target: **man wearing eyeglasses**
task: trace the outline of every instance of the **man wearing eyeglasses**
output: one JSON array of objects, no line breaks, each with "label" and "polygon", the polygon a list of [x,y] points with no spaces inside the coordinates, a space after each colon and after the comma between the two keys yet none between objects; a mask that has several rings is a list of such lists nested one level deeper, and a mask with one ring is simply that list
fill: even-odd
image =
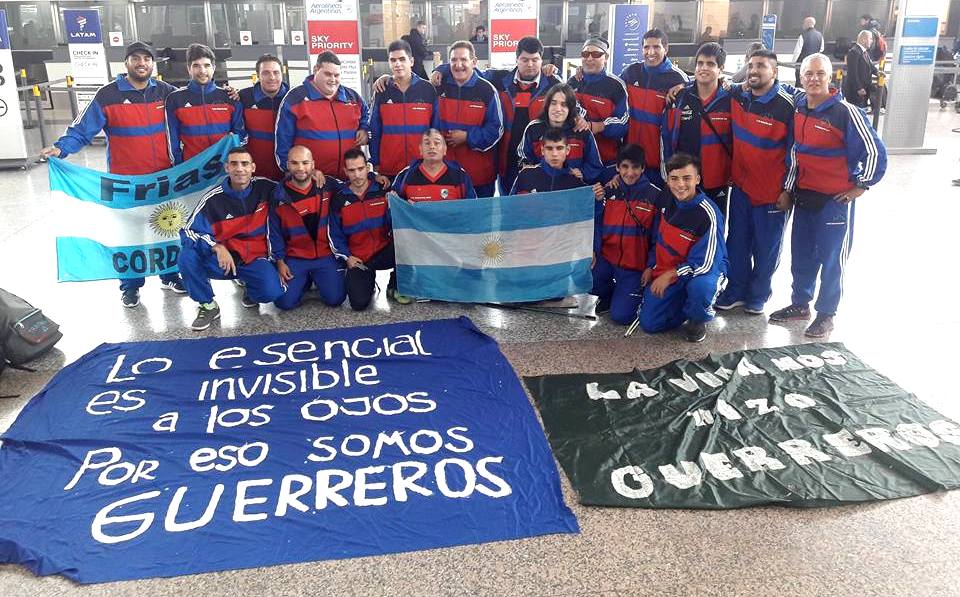
[{"label": "man wearing eyeglasses", "polygon": [[817,316],[804,332],[807,337],[822,338],[834,328],[833,320],[842,294],[843,276],[847,258],[851,249],[854,224],[854,201],[882,178],[886,168],[886,148],[870,124],[862,110],[842,99],[829,86],[832,73],[831,60],[819,52],[807,57],[801,64],[801,74],[805,95],[797,99],[794,120],[795,143],[790,157],[797,165],[797,175],[791,186],[795,206],[791,240],[793,281],[791,305],[770,314],[770,321],[808,320],[811,314],[809,304],[813,300],[818,278],[820,283],[815,305]]},{"label": "man wearing eyeglasses", "polygon": [[584,44],[581,51],[582,65],[582,77],[571,77],[568,83],[576,91],[577,99],[586,112],[585,120],[596,140],[603,165],[609,167],[615,164],[619,147],[623,137],[627,131],[627,94],[625,84],[620,78],[610,74],[606,71],[609,47],[607,42],[601,38],[590,38]]}]

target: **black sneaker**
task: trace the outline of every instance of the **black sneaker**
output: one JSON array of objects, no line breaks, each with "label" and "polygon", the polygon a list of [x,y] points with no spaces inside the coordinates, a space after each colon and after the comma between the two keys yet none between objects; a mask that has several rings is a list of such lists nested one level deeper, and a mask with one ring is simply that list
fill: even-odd
[{"label": "black sneaker", "polygon": [[241,299],[241,303],[243,307],[248,308],[255,308],[259,306],[259,303],[253,300],[249,297],[248,293],[244,292]]},{"label": "black sneaker", "polygon": [[184,285],[181,279],[177,278],[179,279],[166,281],[161,281],[161,289],[169,290],[177,294],[186,294],[187,290]]},{"label": "black sneaker", "polygon": [[806,330],[805,329],[804,335],[812,338],[821,338],[826,336],[834,329],[833,316],[827,315],[818,315]]},{"label": "black sneaker", "polygon": [[726,299],[722,296],[715,302],[714,308],[718,310],[725,311],[731,310],[737,307],[742,306],[746,303],[741,300],[732,300]]},{"label": "black sneaker", "polygon": [[220,318],[220,308],[215,302],[204,305],[200,305],[197,316],[190,327],[196,331],[201,331],[207,329],[212,323],[214,321]]},{"label": "black sneaker", "polygon": [[806,305],[791,305],[776,311],[770,314],[769,320],[775,322],[781,322],[801,320],[808,320],[810,317],[810,308]]},{"label": "black sneaker", "polygon": [[595,314],[599,315],[600,314],[608,313],[611,308],[611,299],[602,299],[602,298],[597,301],[595,308]]},{"label": "black sneaker", "polygon": [[706,326],[704,322],[697,322],[687,321],[683,327],[683,332],[685,337],[688,342],[697,343],[702,342],[706,337]]},{"label": "black sneaker", "polygon": [[122,291],[121,301],[124,307],[129,308],[137,307],[140,303],[140,296],[139,289],[135,288],[130,288]]}]

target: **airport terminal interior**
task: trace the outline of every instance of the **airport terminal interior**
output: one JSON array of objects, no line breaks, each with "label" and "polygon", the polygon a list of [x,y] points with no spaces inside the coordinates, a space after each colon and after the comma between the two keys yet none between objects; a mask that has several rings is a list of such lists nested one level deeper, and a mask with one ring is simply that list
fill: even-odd
[{"label": "airport terminal interior", "polygon": [[[560,471],[563,497],[579,521],[582,532],[395,554],[82,586],[59,576],[36,577],[23,566],[0,565],[0,596],[13,597],[68,595],[160,597],[176,595],[223,596],[337,595],[605,597],[654,596],[851,596],[957,596],[960,592],[960,491],[947,491],[909,498],[823,508],[756,507],[727,510],[605,508],[580,505],[567,477]],[[302,308],[286,312],[265,304],[254,310],[241,306],[241,290],[228,281],[213,282],[223,318],[203,333],[188,329],[197,307],[190,299],[161,289],[156,278],[148,279],[136,309],[122,307],[116,281],[59,283],[47,166],[32,157],[25,168],[0,169],[0,286],[32,302],[62,327],[63,339],[27,371],[5,370],[0,378],[0,402],[0,431],[7,430],[27,403],[62,368],[103,343],[237,336],[465,317],[495,340],[519,376],[585,372],[623,372],[733,351],[807,343],[802,323],[770,323],[767,315],[790,302],[790,228],[765,315],[751,315],[737,309],[718,314],[702,344],[688,343],[678,330],[652,336],[639,331],[629,337],[604,315],[594,318],[595,298],[581,294],[571,316],[437,301],[398,305],[378,290],[373,306],[366,312],[324,306],[311,291]],[[924,153],[891,153],[884,180],[856,200],[856,231],[835,328],[825,341],[838,342],[949,419],[960,420],[956,373],[960,312],[955,306],[957,239],[952,219],[960,217],[960,138],[960,109],[932,95],[926,107]],[[216,49],[225,80],[232,55],[244,62],[269,48],[273,29],[303,29],[302,2],[219,3],[196,0],[5,2],[16,64],[28,69],[31,81],[46,80],[46,63],[67,62],[60,23],[54,18],[64,7],[100,7],[105,29],[124,31],[126,43],[137,38],[178,49],[198,37]],[[675,30],[678,46],[695,47],[705,26],[739,44],[755,37],[753,19],[768,12],[781,13],[777,44],[791,51],[803,16],[816,14],[830,43],[856,34],[856,17],[868,12],[886,25],[896,15],[896,1],[656,1],[653,16]],[[423,16],[438,50],[486,19],[486,1],[360,1],[361,36],[374,73],[385,72],[384,46]],[[559,57],[579,48],[591,26],[605,31],[608,4],[543,0],[540,11],[541,38]],[[65,92],[54,90],[43,100],[51,136],[59,135],[70,118]],[[106,148],[98,143],[69,158],[78,165],[106,171]],[[960,20],[960,2],[953,0],[940,43],[950,49]],[[37,128],[25,131],[31,156],[43,147]],[[239,47],[239,30],[252,30],[259,47]],[[305,52],[286,38],[281,51],[290,52]],[[387,289],[386,272],[379,273],[379,288]]]}]

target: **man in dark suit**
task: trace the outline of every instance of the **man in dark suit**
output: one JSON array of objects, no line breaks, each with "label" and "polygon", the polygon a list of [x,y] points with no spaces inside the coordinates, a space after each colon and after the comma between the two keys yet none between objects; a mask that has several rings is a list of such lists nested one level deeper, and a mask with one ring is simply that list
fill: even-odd
[{"label": "man in dark suit", "polygon": [[872,77],[876,72],[876,68],[868,54],[868,50],[872,44],[872,35],[868,30],[863,30],[858,35],[857,42],[851,46],[846,55],[846,72],[842,82],[842,90],[844,98],[850,103],[865,109],[872,90]]}]

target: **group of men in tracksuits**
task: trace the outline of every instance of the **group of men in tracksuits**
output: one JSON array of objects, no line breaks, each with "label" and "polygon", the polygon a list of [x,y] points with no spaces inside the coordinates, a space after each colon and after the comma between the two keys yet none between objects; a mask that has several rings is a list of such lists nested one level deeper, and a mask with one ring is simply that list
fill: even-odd
[{"label": "group of men in tracksuits", "polygon": [[[376,271],[394,267],[386,194],[393,191],[409,201],[454,199],[557,190],[592,185],[597,199],[593,293],[598,297],[597,309],[623,325],[633,322],[651,333],[683,326],[687,340],[701,341],[715,308],[764,312],[789,210],[794,209],[792,305],[771,314],[771,320],[808,319],[819,274],[817,317],[806,332],[817,337],[829,332],[842,288],[843,269],[852,238],[853,200],[884,175],[886,151],[862,113],[829,91],[830,60],[819,54],[804,62],[804,93],[777,82],[777,56],[764,49],[749,56],[747,83],[740,87],[720,84],[725,55],[720,45],[709,43],[699,48],[693,81],[667,59],[668,35],[655,28],[643,37],[643,61],[626,67],[619,78],[607,73],[608,43],[596,37],[583,44],[581,70],[565,84],[542,62],[543,46],[535,37],[519,40],[516,69],[477,71],[473,44],[457,41],[429,82],[414,74],[412,51],[406,41],[393,42],[387,50],[391,74],[377,83],[370,107],[357,92],[340,84],[340,62],[332,51],[318,55],[312,74],[300,85],[287,90],[278,59],[265,55],[257,64],[259,83],[238,93],[213,84],[215,57],[206,46],[192,45],[187,55],[191,81],[179,91],[150,77],[154,50],[138,41],[127,48],[127,74],[101,89],[94,101],[45,155],[60,157],[76,152],[103,128],[108,137],[110,171],[127,174],[153,172],[193,156],[232,131],[245,139],[245,145],[230,152],[223,183],[206,194],[184,230],[179,276],[163,277],[164,286],[188,294],[201,305],[193,329],[204,329],[219,316],[209,279],[232,278],[244,282],[243,305],[273,302],[285,310],[298,306],[306,290],[315,285],[324,303],[364,309],[372,299]],[[124,305],[138,303],[140,281],[123,281]],[[386,295],[403,304],[413,300],[398,293],[393,274]]]}]

